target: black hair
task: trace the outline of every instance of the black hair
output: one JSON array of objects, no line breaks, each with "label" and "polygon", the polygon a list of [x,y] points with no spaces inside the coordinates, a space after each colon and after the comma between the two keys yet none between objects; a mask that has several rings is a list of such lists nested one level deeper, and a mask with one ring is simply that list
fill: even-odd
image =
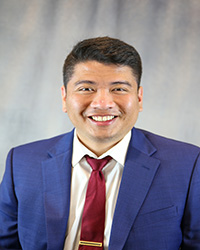
[{"label": "black hair", "polygon": [[74,73],[74,69],[75,65],[81,62],[92,61],[96,61],[105,64],[112,64],[126,66],[132,67],[131,68],[134,76],[136,80],[139,88],[142,72],[142,64],[141,59],[139,54],[134,47],[118,39],[107,37],[100,37],[83,40],[76,45],[74,47],[65,60],[63,68],[63,78],[65,89],[68,82]]}]

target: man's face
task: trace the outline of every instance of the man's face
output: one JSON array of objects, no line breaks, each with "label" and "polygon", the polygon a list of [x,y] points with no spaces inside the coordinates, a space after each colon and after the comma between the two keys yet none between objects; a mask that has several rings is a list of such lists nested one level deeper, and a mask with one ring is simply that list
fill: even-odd
[{"label": "man's face", "polygon": [[[95,61],[89,61],[85,62],[79,63],[75,66],[74,72],[69,82],[68,81],[66,92],[64,86],[62,88],[63,111],[68,113],[68,115],[73,124],[76,128],[78,137],[83,144],[98,155],[97,151],[101,149],[106,151],[122,139],[132,128],[135,124],[139,112],[142,111],[142,103],[143,91],[141,86],[138,91],[136,81],[131,69],[129,66],[106,65]],[[100,154],[104,152],[99,152]]]}]

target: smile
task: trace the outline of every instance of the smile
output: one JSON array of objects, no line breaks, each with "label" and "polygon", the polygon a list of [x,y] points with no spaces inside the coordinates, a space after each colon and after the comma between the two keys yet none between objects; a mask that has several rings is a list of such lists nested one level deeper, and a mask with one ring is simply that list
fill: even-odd
[{"label": "smile", "polygon": [[115,116],[91,116],[92,119],[99,122],[109,121],[115,118]]}]

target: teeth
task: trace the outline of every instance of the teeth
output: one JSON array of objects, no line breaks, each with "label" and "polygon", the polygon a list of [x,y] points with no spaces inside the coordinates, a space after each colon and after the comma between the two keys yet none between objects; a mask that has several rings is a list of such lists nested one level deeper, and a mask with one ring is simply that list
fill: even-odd
[{"label": "teeth", "polygon": [[113,116],[92,116],[92,119],[96,121],[108,121],[113,119],[115,117]]}]

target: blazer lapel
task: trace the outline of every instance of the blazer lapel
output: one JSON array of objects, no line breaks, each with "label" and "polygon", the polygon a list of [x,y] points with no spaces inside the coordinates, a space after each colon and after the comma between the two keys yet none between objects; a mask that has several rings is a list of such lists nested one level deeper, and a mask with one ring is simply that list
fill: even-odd
[{"label": "blazer lapel", "polygon": [[160,163],[160,161],[150,156],[156,151],[156,150],[147,138],[143,134],[142,132],[133,129],[132,137],[127,155],[127,159],[125,163],[122,179],[115,211],[112,227],[110,241],[109,246],[109,250],[122,250],[131,229],[138,213],[147,195],[151,185]]},{"label": "blazer lapel", "polygon": [[48,152],[49,156],[48,160],[43,161],[43,171],[44,193],[44,201],[45,213],[47,236],[47,250],[61,249],[63,248],[67,226],[68,218],[69,214],[70,194],[71,170],[72,144],[73,136],[73,132],[69,133],[71,134],[67,134]]}]

